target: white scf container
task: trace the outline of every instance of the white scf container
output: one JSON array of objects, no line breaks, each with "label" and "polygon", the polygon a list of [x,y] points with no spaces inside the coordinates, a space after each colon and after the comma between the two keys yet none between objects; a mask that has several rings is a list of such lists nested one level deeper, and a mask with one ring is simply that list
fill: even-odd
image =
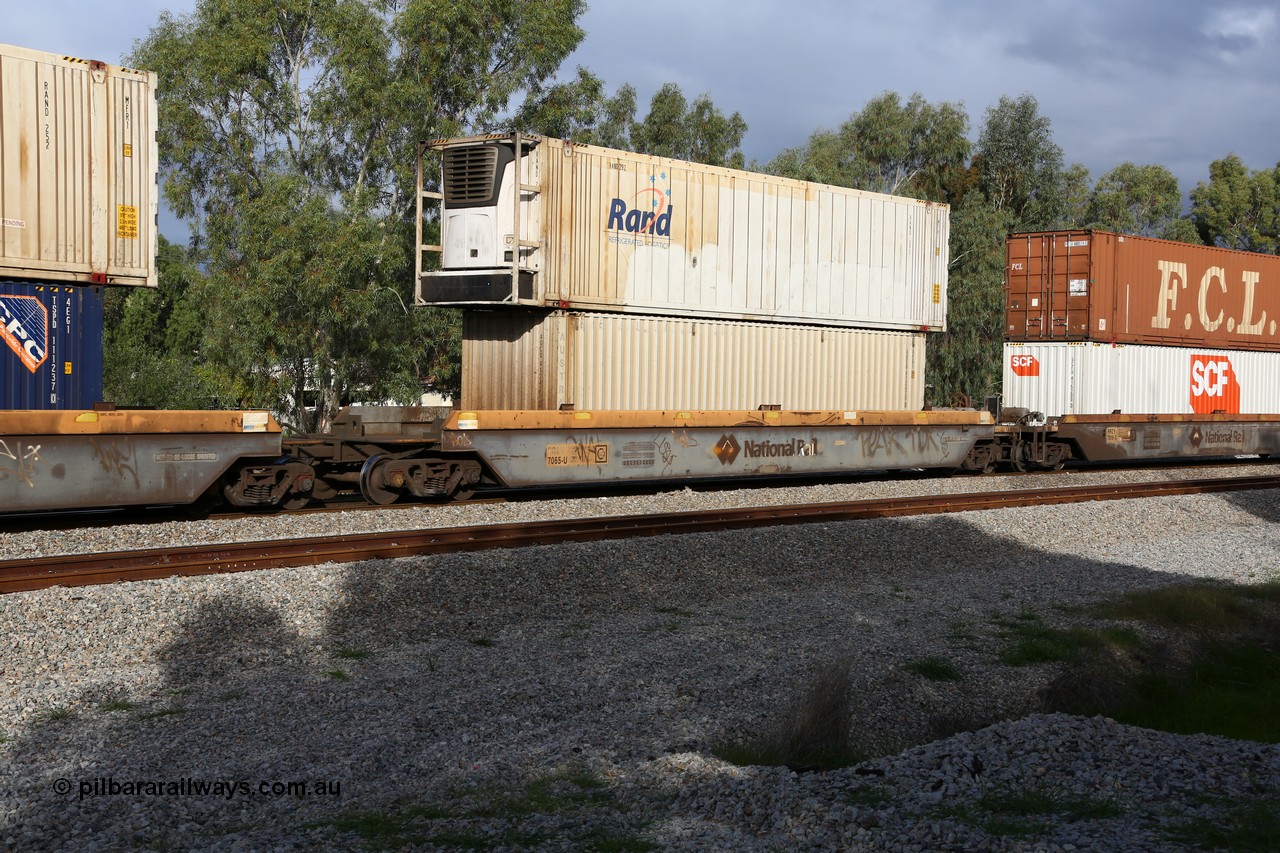
[{"label": "white scf container", "polygon": [[1053,417],[1070,414],[1095,415],[1118,413],[1127,414],[1280,414],[1280,353],[1205,348],[1058,342],[1054,343],[1006,343],[1004,347],[1003,405],[1026,408]]}]

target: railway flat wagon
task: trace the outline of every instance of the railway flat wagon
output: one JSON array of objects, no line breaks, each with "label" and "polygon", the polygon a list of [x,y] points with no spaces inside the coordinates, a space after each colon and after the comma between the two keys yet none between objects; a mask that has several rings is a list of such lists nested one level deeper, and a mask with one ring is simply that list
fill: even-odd
[{"label": "railway flat wagon", "polygon": [[708,318],[658,317],[620,313],[468,310],[464,315],[461,402],[468,409],[515,410],[748,410],[764,408],[797,411],[826,410],[920,410],[924,399],[925,334],[920,332],[850,329],[810,325],[736,322]]},{"label": "railway flat wagon", "polygon": [[[574,143],[547,137],[512,135],[450,139],[430,144],[443,157],[440,246],[428,246],[422,239],[436,212],[431,204],[421,204],[429,171],[419,157],[420,223],[417,281],[417,304],[481,307],[515,306],[919,331],[945,329],[949,220],[946,205]],[[430,249],[441,252],[440,269],[428,269]]]},{"label": "railway flat wagon", "polygon": [[1280,257],[1092,230],[1075,230],[1013,234],[1007,241],[1005,340],[1017,342],[1090,341],[1100,343],[1155,345],[1280,352]]},{"label": "railway flat wagon", "polygon": [[[976,445],[993,440],[993,420],[986,412],[963,411],[903,412],[801,412],[755,411],[585,412],[459,411],[443,425],[441,450],[475,456],[500,485],[514,487],[835,474],[919,468],[957,469],[965,465]],[[378,482],[396,482],[395,463],[388,460]]]},{"label": "railway flat wagon", "polygon": [[239,506],[275,505],[298,484],[291,475],[305,476],[305,467],[281,462],[281,428],[268,413],[251,411],[212,412],[192,411],[0,411],[0,512],[11,512],[150,505],[191,505],[213,496]]},{"label": "railway flat wagon", "polygon": [[104,288],[61,283],[35,284],[0,280],[0,409],[74,409],[89,408],[102,399]]},{"label": "railway flat wagon", "polygon": [[158,183],[156,75],[109,64],[0,44],[0,277],[43,282],[156,286]]}]

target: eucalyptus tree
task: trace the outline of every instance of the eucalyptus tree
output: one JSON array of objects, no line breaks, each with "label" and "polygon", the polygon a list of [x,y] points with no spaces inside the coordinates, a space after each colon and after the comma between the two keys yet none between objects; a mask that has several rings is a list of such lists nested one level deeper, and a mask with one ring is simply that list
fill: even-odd
[{"label": "eucalyptus tree", "polygon": [[1069,212],[1067,203],[1068,187],[1064,171],[1062,149],[1053,141],[1051,121],[1040,113],[1037,100],[1031,94],[1024,94],[1015,99],[1005,95],[986,112],[975,152],[975,165],[980,173],[979,186],[990,203],[1011,214],[1011,227],[1016,230],[1040,230],[1064,225]]},{"label": "eucalyptus tree", "polygon": [[769,164],[770,171],[800,179],[937,201],[947,201],[957,173],[964,171],[971,147],[968,140],[969,120],[962,104],[942,102],[932,105],[916,92],[904,104],[897,92],[887,92],[870,101],[834,131],[822,130],[813,134],[804,148],[785,150]]},{"label": "eucalyptus tree", "polygon": [[971,401],[979,405],[983,397],[1000,392],[1005,308],[1004,283],[1005,241],[1011,219],[1010,213],[995,206],[979,190],[967,192],[952,209],[949,248],[947,299],[947,331],[930,336],[927,352],[927,402],[939,405],[949,405]]},{"label": "eucalyptus tree", "polygon": [[745,159],[741,149],[741,142],[747,130],[746,120],[737,111],[726,117],[706,93],[689,103],[676,83],[666,83],[653,95],[646,116],[633,124],[630,137],[631,149],[642,153],[734,168],[745,168]]},{"label": "eucalyptus tree", "polygon": [[580,65],[573,80],[547,87],[539,96],[526,99],[514,118],[514,125],[522,131],[618,149],[629,150],[636,109],[636,94],[634,88],[624,83],[612,97],[606,95],[604,81]]},{"label": "eucalyptus tree", "polygon": [[1280,167],[1251,172],[1238,154],[1231,154],[1210,164],[1208,183],[1200,182],[1191,192],[1191,217],[1204,243],[1221,247],[1274,254],[1280,251],[1280,194],[1277,190],[1277,173]]},{"label": "eucalyptus tree", "polygon": [[157,288],[106,288],[105,303],[103,382],[105,399],[121,405],[179,409],[202,409],[228,402],[236,402],[230,377],[204,359],[206,325],[204,303],[207,281],[186,250],[160,237]]},{"label": "eucalyptus tree", "polygon": [[1086,218],[1089,226],[1119,232],[1166,239],[1200,241],[1182,214],[1182,194],[1176,177],[1166,167],[1154,164],[1142,165],[1126,162],[1099,177],[1090,196]]},{"label": "eucalyptus tree", "polygon": [[415,399],[423,383],[456,387],[457,324],[451,312],[411,309],[417,142],[487,128],[521,95],[538,97],[562,61],[584,37],[576,21],[585,7],[583,0],[399,0],[198,0],[192,12],[179,18],[165,12],[128,61],[159,74],[159,140],[165,196],[176,213],[192,221],[192,240],[210,280],[208,357],[234,374],[241,403],[273,407],[291,427],[306,431],[323,428],[341,404],[350,399]]}]

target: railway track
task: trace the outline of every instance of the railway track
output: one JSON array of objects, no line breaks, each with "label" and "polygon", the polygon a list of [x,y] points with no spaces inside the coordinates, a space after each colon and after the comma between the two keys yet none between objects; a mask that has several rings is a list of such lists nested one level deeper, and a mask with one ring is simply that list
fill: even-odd
[{"label": "railway track", "polygon": [[32,558],[0,562],[0,594],[58,585],[75,586],[175,576],[221,573],[434,554],[646,536],[741,529],[776,525],[866,519],[1119,499],[1280,488],[1280,475],[1180,481],[1057,487],[1037,489],[903,497],[817,504],[739,508],[647,515],[629,515],[333,536]]}]

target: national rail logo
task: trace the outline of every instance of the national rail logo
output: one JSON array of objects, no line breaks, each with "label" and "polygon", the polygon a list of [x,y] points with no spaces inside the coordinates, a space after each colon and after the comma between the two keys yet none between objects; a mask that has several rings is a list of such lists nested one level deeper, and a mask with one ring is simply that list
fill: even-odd
[{"label": "national rail logo", "polygon": [[31,373],[35,373],[46,360],[48,337],[48,310],[36,297],[13,294],[0,294],[0,335]]},{"label": "national rail logo", "polygon": [[1217,412],[1236,414],[1240,412],[1241,388],[1229,357],[1222,355],[1193,354],[1190,363],[1190,405],[1195,414],[1211,414]]},{"label": "national rail logo", "polygon": [[722,465],[727,465],[732,463],[737,457],[740,452],[741,447],[735,436],[724,433],[713,449],[714,455],[718,458]]}]

